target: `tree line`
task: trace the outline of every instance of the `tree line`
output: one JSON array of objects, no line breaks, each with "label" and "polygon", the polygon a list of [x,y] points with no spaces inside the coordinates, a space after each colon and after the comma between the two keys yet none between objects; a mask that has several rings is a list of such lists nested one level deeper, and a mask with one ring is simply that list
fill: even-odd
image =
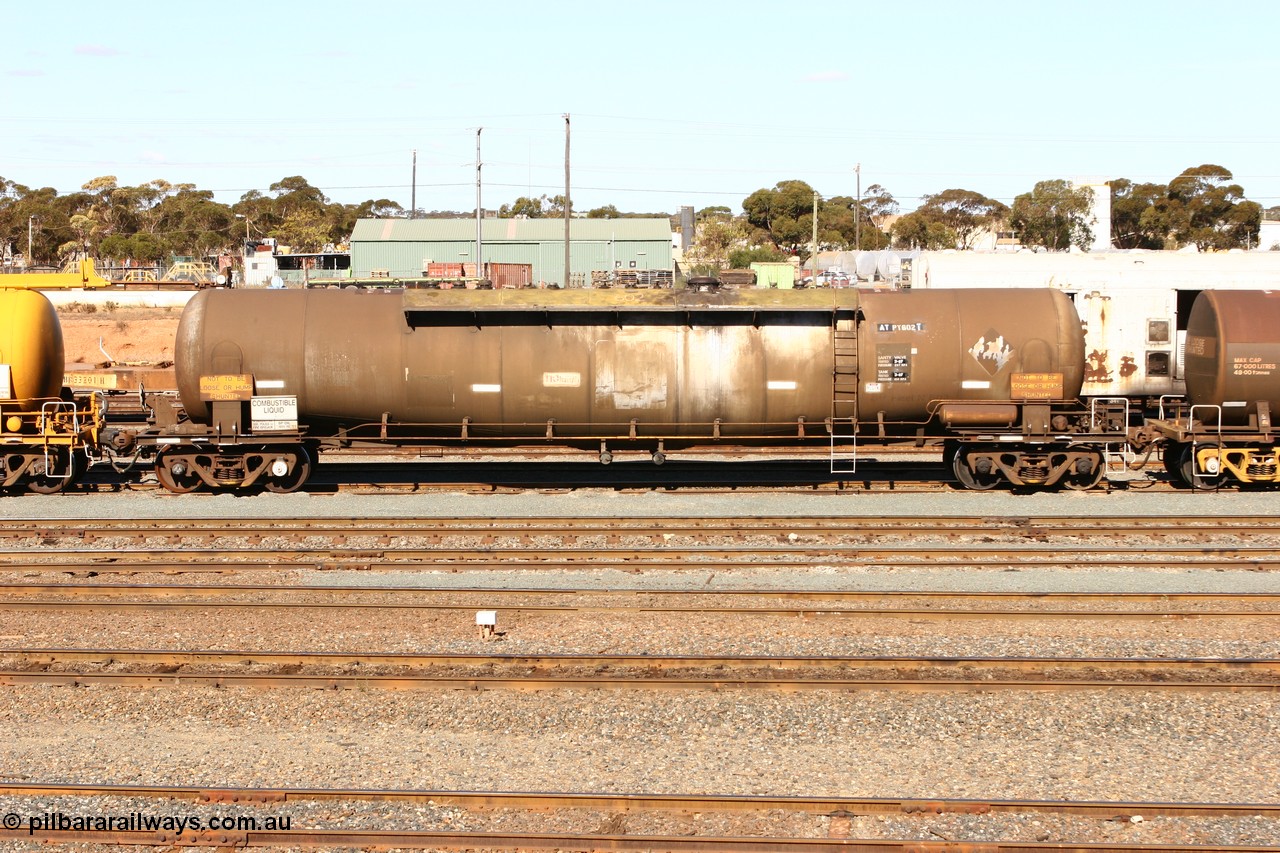
[{"label": "tree line", "polygon": [[[180,256],[201,258],[236,250],[243,241],[269,237],[300,252],[315,252],[347,241],[358,218],[408,216],[400,204],[384,197],[350,205],[332,201],[301,176],[286,177],[270,185],[268,193],[252,190],[230,205],[215,201],[211,191],[158,179],[138,186],[121,186],[114,176],[102,176],[85,183],[78,192],[61,194],[49,187],[34,189],[0,177],[0,248],[25,255],[30,236],[31,265],[56,265],[76,256],[153,265]],[[699,211],[697,248],[703,257],[734,266],[797,255],[806,260],[811,249],[816,199],[818,243],[822,249],[972,249],[980,236],[993,230],[1011,232],[1022,245],[1050,250],[1089,246],[1094,241],[1090,218],[1093,190],[1061,180],[1043,180],[1008,205],[972,190],[955,188],[924,196],[918,208],[903,215],[892,193],[877,183],[856,198],[846,195],[824,197],[803,180],[788,180],[745,197],[740,216],[721,205]],[[1203,250],[1256,247],[1263,210],[1258,203],[1247,200],[1229,170],[1211,163],[1187,169],[1167,184],[1138,183],[1122,178],[1111,181],[1112,241],[1117,248],[1174,249],[1193,244]],[[521,197],[498,208],[499,216],[562,217],[564,196]],[[585,212],[590,219],[669,215],[628,213],[608,204]],[[417,211],[419,217],[472,216],[475,211]]]},{"label": "tree line", "polygon": [[255,190],[245,194],[231,206],[214,200],[213,193],[190,184],[156,180],[137,186],[120,186],[115,176],[102,176],[85,183],[78,192],[60,194],[52,188],[33,189],[0,176],[0,247],[25,255],[30,241],[31,265],[58,265],[70,258],[87,257],[116,262],[129,260],[146,265],[163,263],[175,257],[202,258],[237,250],[243,242],[269,237],[302,252],[315,252],[347,240],[358,218],[402,215],[401,205],[389,199],[373,199],[354,205],[333,202],[301,176],[286,177],[270,185],[269,195]]},{"label": "tree line", "polygon": [[[177,257],[205,258],[226,252],[238,254],[240,244],[269,237],[297,252],[316,252],[347,242],[358,218],[405,217],[410,213],[391,199],[370,199],[355,205],[333,202],[302,176],[286,177],[270,185],[267,193],[252,190],[230,205],[215,201],[212,191],[198,189],[194,184],[156,180],[137,186],[121,186],[115,176],[101,176],[86,182],[79,191],[61,195],[51,187],[34,189],[0,176],[0,251],[26,255],[30,237],[31,266],[57,266],[72,258],[90,257],[111,263],[134,262],[143,265],[163,264]],[[498,215],[534,218],[563,216],[564,196],[521,197],[500,207]],[[586,211],[587,218],[614,218],[669,215],[626,213],[608,205]],[[474,215],[474,211],[418,210],[417,218],[450,218]]]},{"label": "tree line", "polygon": [[[743,201],[743,215],[734,218],[727,207],[711,207],[700,211],[700,247],[704,257],[741,267],[757,260],[780,260],[790,255],[807,259],[812,249],[816,205],[818,247],[829,250],[900,248],[910,250],[973,249],[980,236],[993,232],[1009,232],[1022,246],[1053,251],[1090,247],[1094,241],[1092,215],[1094,190],[1062,180],[1043,180],[1008,205],[972,190],[954,188],[923,196],[918,209],[902,215],[892,194],[879,184],[870,186],[860,199],[842,195],[824,197],[804,181],[791,180],[754,192]],[[1112,243],[1116,248],[1175,249],[1194,244],[1202,251],[1257,247],[1263,208],[1248,200],[1228,169],[1211,163],[1187,169],[1167,184],[1135,183],[1125,178],[1110,181]],[[1270,208],[1268,214],[1280,215],[1280,208]]]}]

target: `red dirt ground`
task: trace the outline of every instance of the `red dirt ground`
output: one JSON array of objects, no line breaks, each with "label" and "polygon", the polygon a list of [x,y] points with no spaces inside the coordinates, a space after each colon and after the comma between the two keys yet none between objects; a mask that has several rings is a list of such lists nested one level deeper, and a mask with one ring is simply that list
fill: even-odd
[{"label": "red dirt ground", "polygon": [[116,308],[110,311],[100,308],[92,313],[84,313],[84,305],[77,310],[59,310],[62,327],[66,364],[90,365],[105,362],[107,358],[100,349],[99,344],[116,362],[152,364],[172,361],[176,331],[181,312],[180,308]]}]

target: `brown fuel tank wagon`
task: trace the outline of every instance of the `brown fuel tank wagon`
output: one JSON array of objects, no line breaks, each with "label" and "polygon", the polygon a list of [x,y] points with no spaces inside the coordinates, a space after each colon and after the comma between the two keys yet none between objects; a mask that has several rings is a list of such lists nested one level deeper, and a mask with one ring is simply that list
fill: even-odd
[{"label": "brown fuel tank wagon", "polygon": [[862,415],[878,421],[924,424],[940,401],[1008,401],[1015,376],[1054,376],[1056,399],[1075,397],[1082,381],[1082,335],[1071,303],[1056,291],[939,291],[863,294],[851,290],[682,292],[516,291],[216,291],[198,293],[189,303],[179,330],[176,358],[181,400],[192,419],[208,424],[212,413],[200,380],[213,375],[253,375],[257,392],[296,396],[299,420],[312,424],[382,422],[419,425],[426,435],[456,435],[465,420],[470,436],[589,438],[796,437],[801,422],[822,434],[825,420],[842,414],[833,399],[833,372],[839,372],[834,329],[856,334],[856,360],[847,352]]},{"label": "brown fuel tank wagon", "polygon": [[1079,435],[1092,427],[1074,402],[1083,376],[1083,335],[1073,306],[1062,294],[1050,290],[860,293],[855,290],[498,291],[329,289],[290,291],[205,290],[190,301],[181,322],[175,352],[180,397],[190,421],[161,427],[145,440],[156,450],[159,481],[173,491],[264,483],[269,490],[292,491],[306,479],[316,450],[366,441],[429,446],[556,445],[594,451],[607,463],[616,449],[648,451],[659,464],[671,449],[830,446],[834,472],[839,448],[853,448],[858,435],[948,435],[948,460],[965,486],[1095,484],[1101,476],[1102,453]]}]

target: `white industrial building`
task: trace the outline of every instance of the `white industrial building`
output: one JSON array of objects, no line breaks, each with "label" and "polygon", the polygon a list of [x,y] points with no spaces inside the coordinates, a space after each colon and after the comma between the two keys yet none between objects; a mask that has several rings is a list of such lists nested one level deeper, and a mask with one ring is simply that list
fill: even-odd
[{"label": "white industrial building", "polygon": [[1201,290],[1211,288],[1233,288],[1280,289],[1280,252],[1245,252],[1241,250],[1213,253],[1132,250],[1126,251],[1037,253],[1029,251],[998,253],[949,251],[922,252],[913,260],[911,287],[1051,287],[1070,291],[1109,290],[1117,288],[1159,288],[1181,290]]}]

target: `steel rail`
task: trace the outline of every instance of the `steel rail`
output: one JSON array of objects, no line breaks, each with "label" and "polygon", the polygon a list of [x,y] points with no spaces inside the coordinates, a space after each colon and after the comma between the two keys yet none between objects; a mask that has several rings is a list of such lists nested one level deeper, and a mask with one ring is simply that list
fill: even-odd
[{"label": "steel rail", "polygon": [[560,676],[504,677],[500,676],[362,675],[255,674],[235,673],[125,673],[96,671],[60,672],[0,670],[0,687],[27,685],[158,687],[198,686],[215,687],[346,689],[397,691],[420,690],[483,690],[534,691],[566,689],[676,691],[703,690],[757,690],[789,693],[819,691],[971,692],[1018,691],[1113,690],[1118,688],[1181,693],[1229,692],[1280,692],[1280,682],[1125,680],[870,679],[767,678],[763,677],[655,678],[598,674],[588,677]]},{"label": "steel rail", "polygon": [[506,562],[502,555],[482,554],[466,560],[394,559],[369,554],[321,555],[311,552],[296,559],[274,560],[237,555],[238,559],[169,558],[190,552],[176,552],[136,555],[123,552],[96,560],[78,559],[54,562],[55,555],[29,560],[0,558],[0,572],[97,574],[282,572],[303,571],[452,571],[459,570],[534,571],[613,570],[629,572],[746,569],[790,569],[799,571],[826,566],[854,565],[870,569],[892,568],[967,569],[980,568],[989,571],[1013,568],[1024,569],[1146,569],[1180,568],[1207,571],[1274,571],[1280,568],[1280,559],[1250,557],[1189,559],[1172,562],[1150,555],[1139,558],[1102,558],[1087,555],[1028,560],[979,558],[901,562],[884,559],[850,559],[837,562],[815,558],[788,560],[713,561],[683,562],[677,559],[651,560],[561,560],[549,558]]},{"label": "steel rail", "polygon": [[271,520],[222,518],[174,519],[79,519],[69,518],[9,519],[0,531],[0,539],[58,536],[88,539],[110,537],[175,535],[185,539],[203,536],[269,537],[286,535],[351,536],[398,538],[414,536],[486,535],[495,537],[580,536],[750,535],[800,533],[824,536],[891,533],[904,535],[945,536],[1004,533],[1027,537],[1046,535],[1097,535],[1099,530],[1133,531],[1149,537],[1187,534],[1280,535],[1280,517],[1172,516],[1149,518],[1090,516],[929,516],[860,517],[838,516],[749,516],[741,518],[657,518],[611,517],[496,519],[469,517],[435,518],[332,518]]},{"label": "steel rail", "polygon": [[1105,818],[1154,817],[1280,817],[1280,803],[1198,803],[1126,801],[1082,801],[816,796],[797,796],[515,792],[398,789],[256,788],[47,783],[0,780],[0,796],[43,797],[143,798],[176,800],[201,804],[235,804],[258,805],[287,802],[354,801],[429,803],[473,809],[506,808],[533,810],[582,809],[617,812],[673,811],[686,812],[735,812],[778,811],[819,814],[839,812],[861,815],[886,814],[1055,814]]},{"label": "steel rail", "polygon": [[1209,671],[1218,674],[1280,675],[1280,659],[1240,658],[1126,658],[819,656],[612,655],[538,654],[482,655],[477,654],[288,652],[243,650],[145,650],[68,648],[0,648],[0,660],[16,660],[39,665],[92,662],[138,666],[144,664],[191,667],[255,664],[276,667],[340,667],[361,666],[419,668],[444,667],[560,669],[614,667],[663,672],[704,669],[812,671],[862,669],[884,669],[917,672],[936,668],[1027,672],[1104,670],[1110,673],[1174,672],[1184,674]]},{"label": "steel rail", "polygon": [[[518,597],[558,598],[603,597],[686,598],[690,596],[723,598],[836,601],[899,601],[915,599],[926,601],[1149,603],[1280,603],[1280,592],[1055,592],[896,590],[722,588],[652,589],[635,587],[519,588],[317,585],[226,584],[221,585],[93,583],[44,584],[0,583],[0,595],[62,594],[71,596],[96,595],[109,596],[138,595],[155,597],[184,596],[223,597],[233,595],[261,596],[272,592],[288,596],[327,595],[388,595],[397,598],[423,598],[481,596],[488,600]],[[732,612],[756,612],[762,608],[720,608]],[[1269,611],[1240,611],[1241,615],[1267,615]],[[1183,611],[1163,610],[1162,615],[1180,615]],[[552,609],[545,606],[523,605],[531,609]],[[656,610],[676,610],[663,606],[650,606]],[[1186,611],[1192,614],[1218,612],[1214,611]],[[602,606],[598,609],[618,609],[613,606]],[[762,612],[772,612],[778,608],[765,608]]]},{"label": "steel rail", "polygon": [[140,846],[294,847],[331,847],[477,850],[482,849],[624,851],[631,853],[651,853],[656,850],[672,853],[905,853],[1045,853],[1049,851],[1079,853],[1274,853],[1275,847],[1228,845],[1195,845],[1023,842],[976,842],[745,837],[590,834],[532,834],[524,833],[330,830],[280,830],[172,832],[98,832],[0,830],[0,838],[50,843],[105,843]]},{"label": "steel rail", "polygon": [[[735,615],[778,616],[802,618],[906,618],[916,620],[980,619],[1092,620],[1104,621],[1137,620],[1268,619],[1280,617],[1280,611],[1244,610],[1091,610],[932,608],[893,607],[809,607],[805,608],[755,607],[564,604],[560,605],[514,604],[501,607],[503,613],[577,613]],[[203,610],[259,611],[263,610],[414,611],[472,611],[485,606],[477,603],[408,603],[353,601],[315,601],[137,600],[27,599],[0,599],[0,611],[146,611],[153,612]]]},{"label": "steel rail", "polygon": [[[789,566],[821,558],[842,559],[865,565],[912,558],[931,566],[941,562],[972,564],[976,562],[1061,563],[1072,557],[1091,562],[1099,560],[1140,565],[1161,565],[1167,560],[1192,563],[1231,560],[1280,565],[1280,545],[1148,545],[1128,543],[1101,545],[1036,545],[962,544],[952,546],[829,544],[800,543],[781,546],[754,545],[687,547],[656,544],[649,547],[498,547],[344,546],[270,548],[278,561],[354,560],[369,559],[444,563],[455,565],[503,561],[504,566],[578,563],[630,565],[640,562],[657,565],[673,564],[686,569],[738,560],[744,564]],[[70,562],[111,564],[126,560],[164,558],[176,563],[259,558],[264,549],[253,546],[172,550],[170,546],[138,547],[103,550],[91,549],[0,549],[0,566],[33,563],[33,558],[57,556]]]}]

